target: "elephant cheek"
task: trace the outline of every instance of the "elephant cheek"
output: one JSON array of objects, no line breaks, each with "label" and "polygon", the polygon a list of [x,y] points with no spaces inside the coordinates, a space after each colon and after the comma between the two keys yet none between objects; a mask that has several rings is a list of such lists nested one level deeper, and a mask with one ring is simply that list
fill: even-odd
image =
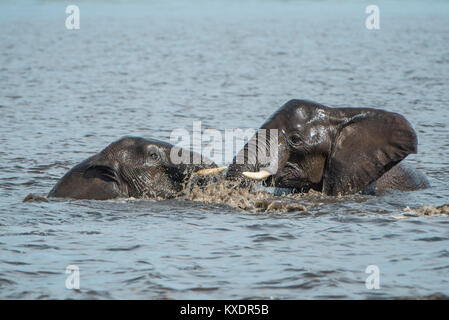
[{"label": "elephant cheek", "polygon": [[311,168],[310,174],[310,178],[309,178],[312,183],[317,184],[321,182],[323,178],[325,167],[326,162],[326,158],[323,156],[318,156],[314,159],[312,167]]},{"label": "elephant cheek", "polygon": [[151,190],[149,194],[153,194],[157,197],[166,198],[166,199],[174,197],[178,192],[182,191],[183,187],[182,183],[183,179],[179,180],[181,173],[175,174],[168,174],[163,171],[157,171],[152,174],[150,180],[147,184],[147,190]]},{"label": "elephant cheek", "polygon": [[268,157],[268,161],[262,162],[259,166],[259,170],[264,170],[269,172],[273,175],[275,175],[282,171],[289,159],[290,153],[287,144],[284,142],[279,142],[277,148],[272,148]]}]

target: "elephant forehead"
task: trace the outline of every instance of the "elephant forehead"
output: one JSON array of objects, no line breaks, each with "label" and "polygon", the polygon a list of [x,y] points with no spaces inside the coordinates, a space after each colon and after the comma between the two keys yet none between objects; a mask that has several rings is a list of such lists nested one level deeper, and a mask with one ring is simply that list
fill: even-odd
[{"label": "elephant forehead", "polygon": [[158,147],[162,149],[170,149],[174,146],[172,144],[167,142],[155,139],[144,139],[144,141],[147,145],[151,145],[155,147]]},{"label": "elephant forehead", "polygon": [[301,108],[296,108],[295,111],[295,115],[298,120],[301,119],[305,119],[309,118],[307,110],[305,108],[299,107]]},{"label": "elephant forehead", "polygon": [[117,161],[123,164],[130,163],[134,163],[139,160],[143,158],[144,152],[144,146],[141,144],[127,145],[119,144],[115,144],[117,145],[112,145],[104,149],[100,154],[105,158],[110,160]]},{"label": "elephant forehead", "polygon": [[316,108],[318,107],[313,108],[307,107],[309,108],[300,107],[296,109],[296,114],[295,114],[298,120],[309,121],[317,120],[320,119],[322,120],[328,117],[328,113],[322,108]]},{"label": "elephant forehead", "polygon": [[316,108],[312,110],[309,108],[297,108],[293,114],[289,117],[287,117],[286,122],[292,124],[289,126],[295,129],[299,129],[305,126],[312,126],[316,125],[317,126],[326,122],[329,117],[325,110],[320,108]]},{"label": "elephant forehead", "polygon": [[310,132],[311,134],[320,132],[324,130],[325,130],[328,125],[328,121],[324,115],[322,117],[320,116],[310,118],[303,121],[298,121],[294,123],[291,129],[304,132]]},{"label": "elephant forehead", "polygon": [[170,148],[172,145],[169,143],[159,140],[155,139],[151,139],[139,137],[126,136],[111,144],[108,148],[115,149],[121,149],[131,151],[135,148],[144,148],[149,146],[153,146],[158,147],[164,149]]},{"label": "elephant forehead", "polygon": [[323,139],[326,137],[328,137],[329,127],[325,124],[316,120],[314,121],[310,121],[305,124],[299,125],[297,126],[295,131],[300,132],[303,138],[310,142],[311,141],[315,141]]},{"label": "elephant forehead", "polygon": [[111,155],[114,160],[118,160],[121,163],[131,163],[135,162],[140,159],[139,154],[142,152],[137,152],[137,148],[135,147],[128,147],[126,148],[121,148],[112,150]]}]

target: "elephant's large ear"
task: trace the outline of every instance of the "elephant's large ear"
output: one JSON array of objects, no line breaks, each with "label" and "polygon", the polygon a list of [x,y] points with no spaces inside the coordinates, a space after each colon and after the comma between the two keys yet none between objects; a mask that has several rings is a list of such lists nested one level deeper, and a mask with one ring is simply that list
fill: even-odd
[{"label": "elephant's large ear", "polygon": [[84,178],[97,178],[103,180],[107,182],[117,182],[118,184],[118,180],[117,175],[115,171],[112,167],[105,165],[101,165],[91,164],[89,165],[88,165],[84,172]]},{"label": "elephant's large ear", "polygon": [[416,134],[408,121],[402,115],[381,110],[365,110],[345,122],[339,127],[329,155],[323,181],[323,193],[330,195],[347,194],[359,192],[411,153],[417,153],[417,139]]}]

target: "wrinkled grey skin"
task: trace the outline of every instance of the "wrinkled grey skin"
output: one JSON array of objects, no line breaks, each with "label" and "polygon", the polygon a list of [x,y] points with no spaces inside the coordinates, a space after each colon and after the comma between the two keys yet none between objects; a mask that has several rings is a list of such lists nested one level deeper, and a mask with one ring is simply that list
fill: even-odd
[{"label": "wrinkled grey skin", "polygon": [[217,167],[210,160],[202,158],[199,154],[183,150],[190,155],[189,163],[173,164],[170,155],[173,145],[158,140],[135,137],[124,137],[113,143],[100,152],[77,165],[64,175],[49,193],[48,197],[59,197],[79,199],[92,199],[101,200],[132,197],[138,198],[147,197],[173,198],[183,189],[183,185],[191,178],[193,173],[200,169]]},{"label": "wrinkled grey skin", "polygon": [[[242,176],[242,172],[265,170],[273,174],[264,181],[265,185],[281,188],[293,188],[300,192],[306,192],[311,189],[319,191],[329,195],[352,194],[360,192],[374,193],[390,189],[411,190],[430,187],[426,177],[410,167],[400,163],[407,155],[417,153],[417,136],[409,122],[399,114],[371,108],[331,108],[314,102],[303,100],[291,100],[281,107],[262,125],[260,129],[278,129],[278,137],[277,156],[270,154],[270,163],[260,161],[255,153],[248,154],[249,145],[256,146],[255,151],[259,148],[269,148],[269,139],[258,139],[257,133],[236,156],[226,175],[226,179],[249,181]],[[244,159],[244,163],[236,163],[238,157]]]}]

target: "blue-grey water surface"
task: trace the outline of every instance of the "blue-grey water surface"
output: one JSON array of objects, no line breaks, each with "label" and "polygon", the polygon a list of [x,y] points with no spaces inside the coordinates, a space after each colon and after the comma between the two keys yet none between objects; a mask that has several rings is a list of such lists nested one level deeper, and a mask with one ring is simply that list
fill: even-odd
[{"label": "blue-grey water surface", "polygon": [[[449,3],[445,1],[220,1],[72,1],[2,1],[0,10],[0,299],[103,299],[232,299],[236,298],[293,299],[340,298],[353,299],[415,297],[449,293],[449,219],[446,215],[423,216],[403,213],[405,207],[437,206],[449,203],[449,110]],[[428,176],[433,188],[412,192],[392,191],[380,196],[325,197],[304,195],[305,211],[267,213],[241,210],[219,203],[205,203],[185,199],[158,201],[144,200],[21,202],[27,194],[45,195],[67,170],[124,134],[169,140],[173,128],[192,128],[192,121],[202,121],[203,129],[257,128],[272,112],[291,98],[306,98],[334,107],[355,106],[382,108],[403,114],[414,126],[419,136],[419,153],[406,159]],[[77,3],[81,13],[80,30],[65,29],[65,7]],[[380,30],[365,29],[365,7],[376,3],[380,10]],[[66,266],[77,265],[80,270],[80,290],[66,289]],[[380,272],[380,290],[370,290],[365,287],[368,265],[378,265]]]}]

